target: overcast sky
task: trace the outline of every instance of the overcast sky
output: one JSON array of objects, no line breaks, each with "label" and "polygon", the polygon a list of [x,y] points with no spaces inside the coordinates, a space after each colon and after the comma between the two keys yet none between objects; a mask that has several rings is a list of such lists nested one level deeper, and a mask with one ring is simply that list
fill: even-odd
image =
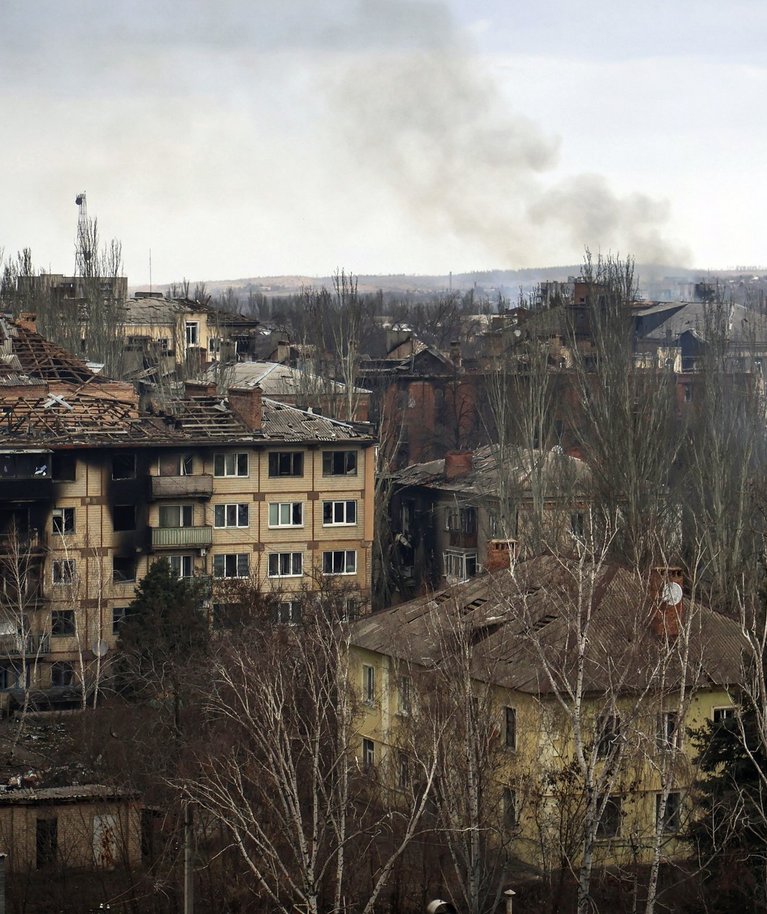
[{"label": "overcast sky", "polygon": [[611,0],[535,0],[156,0],[4,0],[0,5],[0,95],[4,127],[0,156],[0,244],[8,254],[29,245],[37,266],[63,273],[74,269],[75,195],[84,190],[103,237],[120,239],[130,284],[147,282],[150,247],[155,283],[278,274],[328,274],[339,266],[357,273],[438,272],[551,265],[580,262],[584,247],[704,268],[766,263],[761,228],[767,193],[761,170],[767,160],[766,69],[767,5],[761,0]]}]

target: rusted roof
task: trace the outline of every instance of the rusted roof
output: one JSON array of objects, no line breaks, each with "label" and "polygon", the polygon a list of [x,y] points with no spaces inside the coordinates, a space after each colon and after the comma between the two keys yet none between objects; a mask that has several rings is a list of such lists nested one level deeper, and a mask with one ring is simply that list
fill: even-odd
[{"label": "rusted roof", "polygon": [[[473,642],[473,676],[513,690],[540,695],[551,694],[566,681],[573,683],[575,656],[574,640],[583,611],[591,612],[584,676],[585,691],[600,694],[617,685],[624,694],[652,688],[661,658],[665,661],[669,683],[681,676],[676,641],[657,634],[651,622],[659,604],[643,577],[617,565],[585,566],[572,559],[546,556],[471,580],[360,620],[352,628],[352,644],[427,668],[437,666],[447,658],[456,631],[461,628]],[[684,596],[681,606],[690,622],[690,663],[686,677],[700,684],[726,686],[739,682],[744,642],[736,621]]]}]

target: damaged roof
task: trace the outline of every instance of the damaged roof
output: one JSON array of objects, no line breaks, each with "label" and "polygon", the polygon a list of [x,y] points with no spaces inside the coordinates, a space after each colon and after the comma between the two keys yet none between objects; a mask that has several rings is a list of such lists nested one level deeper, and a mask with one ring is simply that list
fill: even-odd
[{"label": "damaged roof", "polygon": [[[347,388],[344,383],[315,374],[307,368],[295,368],[281,363],[266,361],[248,361],[224,365],[214,364],[203,375],[204,381],[213,382],[223,380],[231,386],[242,387],[250,387],[259,386],[266,395],[276,397],[283,395],[297,396],[302,395],[313,395],[344,394]],[[370,393],[365,388],[353,387],[356,393]]]},{"label": "damaged roof", "polygon": [[[603,693],[617,685],[624,694],[651,688],[661,658],[666,658],[668,681],[681,678],[675,642],[654,630],[653,620],[660,603],[646,579],[618,565],[583,565],[576,560],[546,555],[507,569],[481,575],[468,581],[362,619],[352,627],[351,644],[425,668],[435,668],[448,659],[459,630],[472,642],[472,676],[515,691],[544,696],[574,681],[577,653],[573,646],[586,609],[591,615],[585,659],[584,684],[587,693]],[[744,641],[737,622],[684,595],[679,608],[691,624],[688,678],[703,686],[729,686],[739,682]]]},{"label": "damaged roof", "polygon": [[0,378],[3,383],[18,383],[12,378],[18,374],[29,376],[29,384],[37,381],[101,384],[110,381],[91,370],[85,362],[48,340],[19,321],[13,321],[0,315]]}]

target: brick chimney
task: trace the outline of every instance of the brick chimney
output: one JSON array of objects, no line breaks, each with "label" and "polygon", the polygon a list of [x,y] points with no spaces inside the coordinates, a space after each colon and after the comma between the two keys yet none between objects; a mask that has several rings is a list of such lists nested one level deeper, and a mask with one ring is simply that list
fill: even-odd
[{"label": "brick chimney", "polygon": [[185,381],[184,384],[185,395],[188,397],[199,397],[206,396],[213,397],[217,396],[217,385],[215,382],[201,381]]},{"label": "brick chimney", "polygon": [[228,392],[229,405],[232,411],[246,426],[250,431],[260,431],[262,426],[262,390],[258,385],[247,388],[230,388]]},{"label": "brick chimney", "polygon": [[683,570],[676,566],[658,566],[651,569],[649,583],[649,593],[652,603],[651,629],[656,637],[677,638],[684,620],[683,578]]},{"label": "brick chimney", "polygon": [[517,540],[511,539],[502,540],[498,539],[492,539],[487,542],[486,557],[484,567],[487,572],[510,568],[512,558],[516,558],[518,545]]},{"label": "brick chimney", "polygon": [[21,328],[34,333],[37,333],[36,322],[36,313],[32,312],[20,312],[16,320],[16,324]]},{"label": "brick chimney", "polygon": [[462,363],[461,348],[461,343],[457,340],[450,341],[450,358],[455,368],[457,369],[461,368]]},{"label": "brick chimney", "polygon": [[473,466],[473,453],[469,451],[449,451],[445,457],[445,465],[444,474],[446,480],[453,480],[465,477],[471,473]]}]

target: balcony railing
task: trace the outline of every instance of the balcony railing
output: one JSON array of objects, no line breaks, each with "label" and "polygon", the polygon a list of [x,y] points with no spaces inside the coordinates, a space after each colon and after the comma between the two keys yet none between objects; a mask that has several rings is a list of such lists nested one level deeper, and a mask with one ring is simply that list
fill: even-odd
[{"label": "balcony railing", "polygon": [[25,636],[17,633],[0,635],[0,657],[16,657],[24,655],[28,657],[42,656],[49,653],[49,635],[29,633]]},{"label": "balcony railing", "polygon": [[160,527],[152,528],[152,548],[206,547],[212,544],[212,526],[187,526],[185,527]]},{"label": "balcony railing", "polygon": [[151,476],[151,493],[153,498],[165,498],[196,497],[211,498],[213,490],[213,477],[208,474],[173,476]]},{"label": "balcony railing", "polygon": [[38,529],[33,529],[14,533],[0,533],[0,553],[4,555],[12,554],[14,555],[23,556],[32,551],[36,551],[45,547],[44,535]]}]

